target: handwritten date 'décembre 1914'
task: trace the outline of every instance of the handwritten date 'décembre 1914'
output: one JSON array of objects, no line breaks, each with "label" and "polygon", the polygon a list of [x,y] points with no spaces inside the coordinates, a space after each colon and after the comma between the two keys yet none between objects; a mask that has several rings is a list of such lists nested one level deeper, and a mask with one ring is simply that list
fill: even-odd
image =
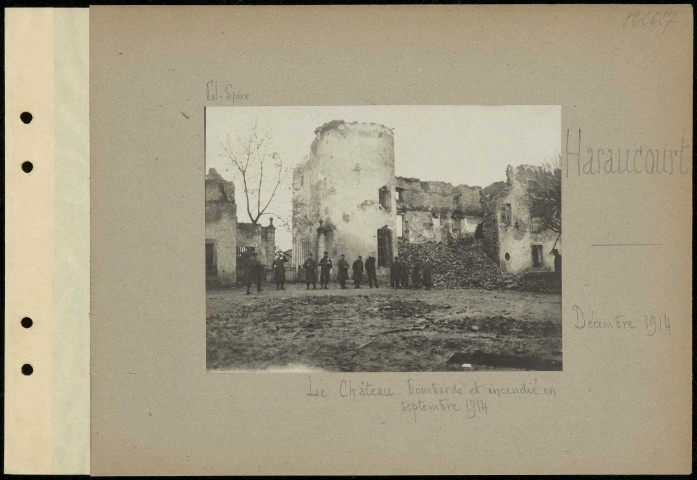
[{"label": "handwritten date 'd\u00e9cembre 1914'", "polygon": [[645,314],[641,319],[630,318],[623,314],[603,318],[596,317],[594,310],[585,311],[577,305],[572,305],[574,326],[578,329],[633,331],[639,331],[650,337],[660,334],[667,335],[671,335],[671,326],[670,317],[665,313],[657,315],[651,314]]}]

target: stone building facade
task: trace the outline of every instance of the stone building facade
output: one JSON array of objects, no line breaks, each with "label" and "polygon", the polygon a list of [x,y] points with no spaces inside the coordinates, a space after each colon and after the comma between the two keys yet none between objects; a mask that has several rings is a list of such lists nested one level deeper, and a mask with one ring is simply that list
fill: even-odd
[{"label": "stone building facade", "polygon": [[237,222],[234,183],[224,179],[215,169],[211,168],[205,178],[205,259],[207,283],[222,286],[232,285],[242,277],[245,262],[252,251],[256,251],[261,262],[269,269],[275,253],[275,228],[271,219],[268,227],[257,224]]},{"label": "stone building facade", "polygon": [[521,165],[515,168],[509,165],[506,170],[507,184],[491,199],[494,225],[498,248],[498,260],[502,270],[511,273],[521,273],[533,271],[554,271],[554,255],[550,252],[555,247],[561,254],[561,241],[559,233],[541,228],[539,220],[530,216],[530,206],[525,193],[525,186],[529,180],[531,171],[540,167]]},{"label": "stone building facade", "polygon": [[234,183],[225,180],[215,169],[211,168],[205,178],[205,251],[206,275],[207,279],[215,278],[224,283],[234,283],[236,278],[237,260],[237,220]]},{"label": "stone building facade", "polygon": [[394,168],[394,140],[392,131],[384,125],[338,121],[332,121],[316,129],[316,136],[304,161],[295,167],[293,173],[293,265],[302,265],[310,252],[317,258],[327,251],[335,263],[342,253],[351,263],[359,254],[365,259],[370,252],[377,257],[379,268],[385,269],[390,266],[392,257],[398,253],[395,232],[396,206],[396,182]]}]

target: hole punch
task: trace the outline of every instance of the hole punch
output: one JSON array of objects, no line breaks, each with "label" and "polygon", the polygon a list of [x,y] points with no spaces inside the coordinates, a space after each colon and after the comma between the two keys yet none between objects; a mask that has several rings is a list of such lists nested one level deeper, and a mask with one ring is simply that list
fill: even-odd
[{"label": "hole punch", "polygon": [[23,364],[21,368],[22,373],[26,376],[32,375],[33,371],[33,367],[29,364]]},{"label": "hole punch", "polygon": [[23,328],[24,327],[26,329],[31,328],[33,324],[33,320],[29,317],[24,317],[20,322]]},{"label": "hole punch", "polygon": [[24,161],[21,166],[22,170],[26,173],[30,173],[33,169],[33,163],[29,161]]},{"label": "hole punch", "polygon": [[26,124],[30,124],[33,119],[33,115],[29,112],[25,112],[27,111],[20,113],[20,118],[23,123]]}]

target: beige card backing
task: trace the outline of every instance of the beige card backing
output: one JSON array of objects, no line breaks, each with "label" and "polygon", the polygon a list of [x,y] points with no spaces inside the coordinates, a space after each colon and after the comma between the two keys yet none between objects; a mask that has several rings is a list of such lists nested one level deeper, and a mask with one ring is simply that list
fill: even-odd
[{"label": "beige card backing", "polygon": [[[89,25],[91,288],[91,473],[97,475],[156,474],[689,473],[691,468],[691,410],[692,68],[693,12],[689,6],[593,6],[91,7]],[[211,374],[206,372],[204,259],[204,106],[241,105],[562,105],[562,124],[564,277],[562,298],[564,371],[560,372],[313,374],[313,382],[331,393],[328,398],[309,397],[306,373]],[[487,415],[473,419],[449,414],[426,416],[416,423],[399,405],[414,398],[404,388],[408,378],[420,382],[484,384],[502,387],[538,382],[539,395],[487,396]],[[336,394],[341,380],[389,385],[397,394],[390,398],[345,399]],[[609,150],[624,158],[632,154],[632,172],[605,171]],[[34,409],[55,386],[37,370]],[[8,327],[6,358],[30,346]],[[205,86],[212,81],[228,86],[237,97],[211,99]],[[6,388],[21,398],[26,378],[7,376]],[[10,185],[21,181],[8,165],[8,207],[21,188]],[[594,328],[595,322],[632,321],[635,328]],[[55,265],[47,244],[36,259],[37,265]],[[8,255],[19,240],[8,236]],[[55,235],[57,227],[44,224],[45,233]],[[668,318],[672,329],[654,329]],[[648,172],[648,150],[654,159]]]},{"label": "beige card backing", "polygon": [[[86,9],[39,9],[6,9],[5,104],[6,252],[5,335],[5,473],[89,474],[89,424],[90,418],[89,349],[89,138],[88,13]],[[34,118],[28,125],[19,120],[21,112],[30,112]],[[21,373],[22,364],[31,364],[34,372],[28,377]],[[27,330],[19,324],[23,317],[30,317],[34,324]],[[26,174],[20,166],[26,161],[33,163],[33,170]]]}]

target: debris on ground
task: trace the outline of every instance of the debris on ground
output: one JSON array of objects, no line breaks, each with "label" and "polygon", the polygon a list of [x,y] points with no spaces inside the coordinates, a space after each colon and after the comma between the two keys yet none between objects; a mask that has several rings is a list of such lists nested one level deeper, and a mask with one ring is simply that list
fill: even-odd
[{"label": "debris on ground", "polygon": [[433,264],[433,273],[434,287],[438,289],[461,288],[483,288],[488,290],[499,289],[519,290],[552,293],[560,292],[561,286],[560,277],[552,272],[544,272],[540,274],[527,274],[519,275],[503,272],[497,263],[486,254],[483,242],[469,237],[446,242],[435,242],[413,243],[401,241],[399,245],[399,258],[404,260],[412,267],[417,260],[423,262],[429,259]]}]

